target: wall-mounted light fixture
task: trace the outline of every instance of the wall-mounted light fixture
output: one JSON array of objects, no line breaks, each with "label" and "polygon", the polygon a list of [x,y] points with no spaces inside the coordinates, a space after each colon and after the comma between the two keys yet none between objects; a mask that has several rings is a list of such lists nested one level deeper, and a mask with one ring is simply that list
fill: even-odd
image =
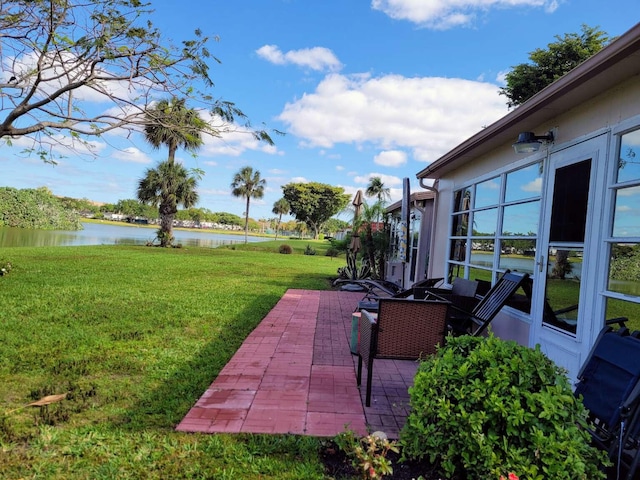
[{"label": "wall-mounted light fixture", "polygon": [[516,153],[520,154],[525,153],[532,153],[538,151],[543,142],[548,143],[552,142],[554,139],[553,131],[549,131],[546,135],[537,136],[532,132],[524,132],[519,134],[516,142],[512,145]]}]

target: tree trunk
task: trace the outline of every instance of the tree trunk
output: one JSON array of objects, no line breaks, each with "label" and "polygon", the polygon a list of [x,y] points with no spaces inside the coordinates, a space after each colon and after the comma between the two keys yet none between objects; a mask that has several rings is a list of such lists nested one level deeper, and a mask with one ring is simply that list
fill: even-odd
[{"label": "tree trunk", "polygon": [[177,210],[175,206],[165,204],[160,206],[159,212],[160,218],[160,228],[158,236],[161,247],[170,247],[173,243],[173,238],[172,231],[174,218]]},{"label": "tree trunk", "polygon": [[282,214],[280,214],[278,220],[276,228],[276,232],[275,239],[277,242],[278,235],[278,231],[280,227],[281,220]]},{"label": "tree trunk", "polygon": [[247,244],[248,242],[248,237],[247,239],[248,233],[248,220],[249,214],[250,198],[248,195],[246,198],[245,223],[245,242],[243,243]]}]

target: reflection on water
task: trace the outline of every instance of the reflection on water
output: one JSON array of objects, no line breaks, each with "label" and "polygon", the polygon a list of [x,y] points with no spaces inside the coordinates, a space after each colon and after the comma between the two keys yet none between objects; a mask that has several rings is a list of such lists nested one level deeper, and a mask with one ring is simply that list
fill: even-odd
[{"label": "reflection on water", "polygon": [[[84,229],[79,231],[58,231],[0,227],[0,247],[53,246],[106,245],[143,245],[155,239],[157,229],[139,226],[102,224],[98,223],[83,223]],[[222,245],[226,245],[244,243],[244,235],[235,235],[204,232],[193,230],[173,230],[176,241],[184,246],[199,247],[216,247]],[[268,238],[249,236],[248,242],[258,242],[268,240]]]}]

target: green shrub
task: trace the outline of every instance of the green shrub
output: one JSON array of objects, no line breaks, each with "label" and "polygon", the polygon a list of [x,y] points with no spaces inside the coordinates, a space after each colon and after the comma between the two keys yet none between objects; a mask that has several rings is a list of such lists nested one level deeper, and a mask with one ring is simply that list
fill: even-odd
[{"label": "green shrub", "polygon": [[400,436],[404,457],[414,459],[427,459],[438,466],[446,477],[496,479],[513,471],[522,479],[588,479],[605,478],[597,467],[606,461],[606,455],[590,445],[590,436],[586,429],[586,408],[574,396],[566,374],[540,351],[521,346],[511,341],[504,341],[494,337],[480,338],[465,336],[450,339],[435,355],[421,363],[410,391],[411,413]]},{"label": "green shrub", "polygon": [[42,187],[35,189],[24,189],[20,190],[10,187],[0,187],[0,226],[53,230],[79,230],[83,229],[78,212],[65,209],[60,199],[54,196],[48,188]]},{"label": "green shrub", "polygon": [[330,247],[326,250],[325,255],[333,258],[337,257],[340,253],[337,248],[332,247]]},{"label": "green shrub", "polygon": [[305,255],[316,255],[316,250],[312,248],[308,243],[305,249],[304,254]]},{"label": "green shrub", "polygon": [[279,248],[279,253],[284,254],[292,254],[293,252],[293,250],[291,246],[286,244],[282,244]]}]

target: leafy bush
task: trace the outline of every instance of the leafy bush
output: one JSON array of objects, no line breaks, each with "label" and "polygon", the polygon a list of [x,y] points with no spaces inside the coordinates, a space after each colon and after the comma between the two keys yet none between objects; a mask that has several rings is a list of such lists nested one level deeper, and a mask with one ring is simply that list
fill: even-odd
[{"label": "leafy bush", "polygon": [[77,212],[65,209],[61,201],[57,198],[45,187],[34,189],[24,189],[20,190],[10,187],[0,187],[0,226],[7,226],[12,227],[57,230],[81,230],[82,226]]},{"label": "leafy bush", "polygon": [[606,455],[590,445],[590,436],[586,429],[586,408],[574,396],[566,374],[540,351],[521,346],[514,342],[501,340],[494,337],[482,338],[465,336],[450,339],[434,356],[422,362],[410,390],[411,411],[400,437],[405,458],[426,459],[438,465],[447,478],[498,478],[506,472],[516,472],[523,479],[588,479],[605,478],[597,467],[606,461]]},{"label": "leafy bush", "polygon": [[293,250],[291,246],[286,244],[282,244],[279,248],[279,253],[284,254],[292,254],[293,252]]},{"label": "leafy bush", "polygon": [[340,253],[337,249],[333,247],[330,247],[326,250],[325,255],[333,258],[337,257]]},{"label": "leafy bush", "polygon": [[312,248],[308,243],[305,249],[304,254],[305,255],[316,255],[316,250]]}]

